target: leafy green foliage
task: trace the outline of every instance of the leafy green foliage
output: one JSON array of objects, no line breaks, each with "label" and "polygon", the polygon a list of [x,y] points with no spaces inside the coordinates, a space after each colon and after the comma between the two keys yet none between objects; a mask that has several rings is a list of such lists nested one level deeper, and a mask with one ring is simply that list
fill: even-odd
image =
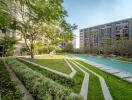
[{"label": "leafy green foliage", "polygon": [[30,63],[23,61],[19,59],[21,62],[25,64],[32,69],[44,75],[44,76],[53,80],[56,82],[57,82],[65,86],[70,87],[74,85],[74,81],[71,79],[69,79],[59,75],[52,72],[50,72],[40,67],[34,65]]},{"label": "leafy green foliage", "polygon": [[[71,97],[70,94],[71,96],[71,91],[67,88],[63,86],[62,86],[55,82],[45,77],[41,74],[29,68],[25,64],[21,63],[18,61],[14,59],[13,59],[9,61],[8,60],[8,64],[10,64],[13,69],[19,77],[24,83],[28,89],[33,95],[36,99],[41,100],[53,99],[53,100],[57,99],[56,100],[68,99],[67,98]],[[82,98],[78,96],[77,99],[79,100]]]},{"label": "leafy green foliage", "polygon": [[0,1],[0,29],[6,29],[10,28],[10,26],[12,22],[12,18],[9,12],[9,10],[7,6],[9,3],[10,2],[6,0],[4,1]]},{"label": "leafy green foliage", "polygon": [[[41,39],[43,37],[47,38],[50,42],[51,43],[47,43],[46,48],[48,52],[52,51],[53,49],[60,50],[58,44],[65,42],[71,41],[73,38],[72,30],[75,29],[76,29],[77,26],[76,25],[72,26],[64,20],[67,15],[67,12],[62,5],[63,1],[64,0],[19,0],[15,2],[11,0],[3,0],[5,1],[0,1],[0,14],[1,12],[0,19],[0,29],[5,29],[3,30],[11,29],[16,30],[16,29],[20,31],[25,41],[25,45],[27,46],[28,51],[31,56],[31,58],[34,58],[35,48],[34,48],[36,41],[42,42]],[[18,16],[15,15],[19,15],[20,18],[18,18]]]},{"label": "leafy green foliage", "polygon": [[11,81],[10,77],[5,67],[4,66],[3,62],[2,61],[1,59],[0,61],[0,92],[2,99],[3,100],[21,100],[22,95],[20,91],[21,90],[16,89],[15,87],[15,83]]},{"label": "leafy green foliage", "polygon": [[13,54],[13,50],[15,49],[15,45],[17,44],[18,40],[17,41],[16,37],[12,37],[6,36],[7,37],[3,37],[5,38],[0,40],[0,46],[1,44],[4,48],[5,55],[9,55]]},{"label": "leafy green foliage", "polygon": [[132,58],[119,57],[115,58],[115,60],[125,61],[130,62],[132,62]]},{"label": "leafy green foliage", "polygon": [[65,45],[63,49],[64,52],[73,52],[73,44],[71,43],[69,43]]},{"label": "leafy green foliage", "polygon": [[[60,34],[65,33],[67,33],[68,34],[64,36],[70,36],[72,35],[67,35],[72,33],[72,28],[70,24],[66,23],[65,18],[65,17],[67,14],[67,13],[63,7],[62,5],[63,1],[64,0],[31,0],[33,1],[27,0],[20,0],[20,3],[22,7],[23,5],[27,7],[27,11],[26,11],[22,9],[21,11],[23,16],[28,15],[27,21],[23,22],[18,24],[19,28],[19,29],[22,33],[24,37],[26,44],[27,48],[28,47],[31,57],[33,58],[35,47],[34,41],[36,40],[40,42],[41,38],[44,37],[51,42],[47,42],[46,45],[46,50],[47,48],[49,52],[53,50],[53,49],[57,49],[58,51],[58,44],[62,42],[62,41],[60,40],[65,38],[61,38]],[[28,34],[30,38],[28,38],[30,43],[31,44],[27,44],[27,40],[26,35]],[[68,42],[68,37],[67,40]]]}]

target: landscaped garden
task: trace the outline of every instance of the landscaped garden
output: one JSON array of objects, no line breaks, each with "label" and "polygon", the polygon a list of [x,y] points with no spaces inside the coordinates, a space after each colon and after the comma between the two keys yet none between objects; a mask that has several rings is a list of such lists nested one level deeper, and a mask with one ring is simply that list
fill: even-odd
[{"label": "landscaped garden", "polygon": [[[64,99],[69,100],[80,100],[84,98],[80,95],[83,86],[84,78],[85,74],[84,71],[88,73],[89,74],[88,89],[87,98],[90,100],[104,100],[105,98],[104,90],[102,88],[99,77],[96,76],[96,74],[100,75],[106,82],[106,84],[111,95],[114,100],[129,100],[132,98],[131,93],[132,95],[132,84],[116,77],[112,75],[98,69],[80,60],[73,58],[69,56],[64,56],[63,54],[55,55],[50,56],[46,54],[42,56],[36,56],[36,59],[33,60],[25,58],[18,59],[10,57],[11,58],[6,58],[6,62],[21,81],[33,97],[34,99],[39,100],[51,99],[60,100]],[[7,73],[6,67],[2,67],[6,65],[4,65],[1,59],[0,65],[1,63],[1,81],[2,79],[1,83],[1,93],[3,100],[7,100],[3,98],[10,98],[8,97],[14,98],[18,98],[14,100],[18,100],[23,97],[22,96],[20,90],[16,89],[15,85],[16,84],[11,81],[9,74],[4,74]],[[76,74],[71,78],[66,77],[55,72],[54,71],[55,70],[62,73],[69,75],[73,72],[72,71],[69,66],[70,63],[71,67],[76,70]],[[46,61],[48,62],[44,61],[47,59],[53,59],[54,63],[61,62],[56,65],[52,66],[52,64],[50,64],[52,60]],[[87,70],[81,66],[82,65],[89,69],[90,70]],[[69,73],[65,73],[65,70],[69,70]],[[53,71],[47,70],[46,68],[52,69]],[[5,92],[8,93],[7,91],[10,91],[9,94],[5,94]],[[78,62],[79,64],[75,63],[75,64],[72,62]],[[59,70],[58,68],[54,69],[58,66],[59,66]],[[10,84],[6,85],[6,82]],[[69,64],[67,64],[66,59]],[[48,64],[49,62],[49,66],[47,66]],[[5,78],[3,81],[3,77]],[[43,67],[40,66],[45,66]],[[79,69],[81,68],[82,70]]]},{"label": "landscaped garden", "polygon": [[22,94],[20,90],[15,87],[15,82],[11,81],[11,79],[9,73],[6,68],[2,60],[0,58],[0,93],[1,97],[0,98],[3,100],[20,100],[22,96]]},{"label": "landscaped garden", "polygon": [[[78,100],[82,99],[80,98],[82,97],[76,94],[73,95],[71,92],[72,92],[70,88],[65,86],[62,86],[66,83],[65,82],[69,82],[68,81],[63,81],[66,80],[61,77],[60,78],[56,77],[55,78],[57,78],[53,80],[57,80],[55,81],[53,81],[51,77],[45,77],[43,72],[43,74],[42,75],[39,71],[31,69],[30,67],[25,64],[24,64],[19,61],[15,59],[12,59],[11,57],[11,61],[8,61],[7,59],[7,63],[11,66],[13,70],[19,78],[23,83],[28,90],[33,96],[35,99],[40,100],[50,99],[54,99],[58,100],[65,99],[69,100],[69,99],[73,100],[74,98]],[[56,82],[59,81],[61,81],[62,84],[64,82],[64,84],[63,85],[61,84],[61,85]],[[54,75],[53,77],[54,78]]]},{"label": "landscaped garden", "polygon": [[131,96],[132,92],[132,84],[116,77],[112,75],[102,71],[92,66],[87,64],[88,63],[82,62],[84,61],[77,60],[77,61],[86,67],[92,70],[100,75],[105,79],[108,86],[110,90],[112,96],[114,100],[129,100],[132,98],[132,94]]},{"label": "landscaped garden", "polygon": [[[83,79],[84,76],[82,72],[74,66],[73,67],[75,68],[77,72],[76,75],[72,78],[74,79],[66,78],[63,76],[61,76],[52,72],[50,72],[45,69],[38,66],[36,66],[34,65],[21,60],[20,61],[22,62],[32,69],[33,69],[39,72],[45,76],[50,78],[55,81],[59,83],[72,89],[74,91],[72,92],[79,93],[80,91]],[[36,57],[36,59],[32,61],[34,61],[34,62],[49,68],[59,71],[63,73],[66,73],[66,71],[67,69],[70,70],[69,66],[67,64],[64,60],[64,55],[55,55],[51,56],[49,55],[43,55],[45,56]],[[67,73],[67,74],[71,74],[69,73]],[[53,58],[53,63],[52,61]],[[46,58],[46,62],[45,60]],[[48,58],[48,62],[47,60]],[[39,60],[40,59],[42,60]]]},{"label": "landscaped garden", "polygon": [[[107,32],[106,32],[102,38],[98,37],[103,35],[97,35],[89,37],[85,33],[88,33],[87,29],[81,30],[80,33],[80,40],[84,40],[85,36],[89,38],[90,48],[88,48],[87,41],[82,42],[83,46],[84,46],[84,50],[74,48],[75,45],[73,43],[75,38],[73,30],[77,29],[77,25],[73,24],[72,26],[66,19],[68,14],[63,5],[64,4],[63,0],[0,0],[0,57],[0,100],[132,100],[132,77],[131,73],[132,71],[131,66],[132,58],[132,54],[131,50],[132,46],[132,40],[129,40],[129,34],[126,34],[124,39],[120,36],[115,40],[111,37],[104,42],[104,38]],[[95,47],[92,43],[92,37],[95,43],[96,39],[101,47]],[[81,54],[81,50],[82,51],[89,53],[87,54]],[[105,57],[115,57],[115,59],[109,58]],[[120,60],[118,61],[112,61],[114,60]],[[80,55],[77,56],[78,52]],[[109,72],[112,70],[112,73]]]}]

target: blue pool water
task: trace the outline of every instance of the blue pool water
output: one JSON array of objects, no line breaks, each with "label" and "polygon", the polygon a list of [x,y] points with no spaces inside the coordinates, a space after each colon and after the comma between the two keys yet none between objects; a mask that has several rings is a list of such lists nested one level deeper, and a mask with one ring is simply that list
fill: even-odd
[{"label": "blue pool water", "polygon": [[102,58],[94,56],[90,56],[85,54],[74,54],[74,56],[76,56],[90,61],[95,62],[99,64],[100,64],[111,67],[112,68],[127,72],[132,73],[132,63],[130,63],[118,61],[113,60],[109,58]]}]

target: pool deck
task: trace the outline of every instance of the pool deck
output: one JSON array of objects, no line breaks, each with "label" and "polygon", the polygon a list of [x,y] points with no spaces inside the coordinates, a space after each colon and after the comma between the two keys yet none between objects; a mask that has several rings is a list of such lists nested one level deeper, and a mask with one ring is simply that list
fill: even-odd
[{"label": "pool deck", "polygon": [[90,61],[79,57],[75,56],[72,55],[72,56],[77,58],[85,62],[86,63],[90,64],[90,65],[94,66],[99,69],[106,72],[118,77],[119,78],[120,78],[129,82],[132,83],[132,74],[131,73],[122,71],[117,69],[111,68],[111,67],[100,64],[99,64],[95,62]]}]

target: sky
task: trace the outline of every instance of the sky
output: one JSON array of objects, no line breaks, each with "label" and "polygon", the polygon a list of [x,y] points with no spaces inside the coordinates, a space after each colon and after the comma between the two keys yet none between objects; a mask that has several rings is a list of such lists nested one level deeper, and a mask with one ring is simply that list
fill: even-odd
[{"label": "sky", "polygon": [[75,24],[78,25],[78,29],[73,31],[76,36],[76,47],[79,48],[79,30],[83,28],[86,28],[91,27],[97,25],[104,24],[110,22],[116,21],[128,18],[132,18],[132,0],[64,0],[64,5],[63,3],[64,8],[68,11],[68,17],[66,17],[67,22],[71,24]]}]

